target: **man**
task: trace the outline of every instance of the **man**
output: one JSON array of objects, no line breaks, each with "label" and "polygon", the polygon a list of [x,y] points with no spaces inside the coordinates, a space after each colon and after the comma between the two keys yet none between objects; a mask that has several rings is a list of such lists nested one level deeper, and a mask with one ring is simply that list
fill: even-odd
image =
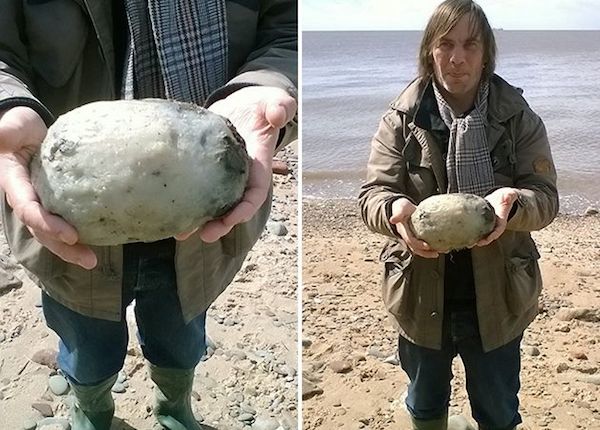
[{"label": "man", "polygon": [[[370,229],[391,238],[382,253],[385,270],[383,290],[385,304],[400,329],[399,352],[401,364],[410,379],[406,404],[415,429],[447,429],[452,359],[459,353],[465,366],[468,391],[474,418],[481,429],[513,429],[521,420],[518,410],[520,359],[519,347],[523,332],[536,315],[541,279],[537,260],[539,255],[529,233],[548,225],[557,214],[558,206],[556,175],[544,126],[516,89],[495,74],[496,47],[493,32],[480,6],[470,0],[447,0],[439,5],[431,17],[424,32],[419,55],[419,76],[390,104],[372,141],[367,178],[359,197],[363,219]],[[485,197],[496,210],[495,230],[471,248],[446,254],[415,238],[407,222],[419,202],[431,195],[456,192],[471,193]]]},{"label": "man", "polygon": [[[14,256],[38,278],[43,291],[45,321],[60,337],[58,364],[69,380],[76,399],[72,412],[73,430],[109,429],[115,407],[110,391],[125,358],[127,341],[125,307],[135,299],[140,342],[149,364],[150,376],[157,386],[154,413],[162,426],[169,429],[202,429],[193,417],[190,400],[194,369],[205,350],[205,310],[229,284],[264,227],[270,210],[271,163],[274,151],[295,137],[297,45],[296,1],[281,0],[245,1],[133,0],[60,0],[32,1],[10,0],[3,2],[0,23],[0,185],[6,194],[2,196],[3,225]],[[200,104],[229,118],[244,138],[252,161],[248,186],[240,203],[223,218],[208,223],[198,232],[183,232],[179,237],[148,244],[137,243],[118,247],[91,247],[78,243],[77,231],[60,218],[43,210],[29,180],[28,163],[56,116],[90,101],[120,98],[162,97]]]}]

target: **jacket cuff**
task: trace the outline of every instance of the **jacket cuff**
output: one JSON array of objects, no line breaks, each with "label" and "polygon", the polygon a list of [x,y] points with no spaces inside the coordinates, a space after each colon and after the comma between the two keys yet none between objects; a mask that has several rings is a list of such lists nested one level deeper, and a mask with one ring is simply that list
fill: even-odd
[{"label": "jacket cuff", "polygon": [[8,110],[14,107],[21,106],[29,107],[35,111],[42,119],[45,123],[48,128],[54,123],[55,119],[52,113],[42,104],[36,100],[31,98],[23,97],[11,97],[0,101],[0,111]]}]

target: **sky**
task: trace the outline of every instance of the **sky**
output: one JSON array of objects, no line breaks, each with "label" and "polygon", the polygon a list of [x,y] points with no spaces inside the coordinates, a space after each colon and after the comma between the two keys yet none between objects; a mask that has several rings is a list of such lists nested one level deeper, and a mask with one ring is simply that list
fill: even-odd
[{"label": "sky", "polygon": [[[429,17],[441,0],[301,0],[302,30],[423,30]],[[478,4],[482,7],[492,27],[508,30],[600,30],[600,0],[477,0]]]}]

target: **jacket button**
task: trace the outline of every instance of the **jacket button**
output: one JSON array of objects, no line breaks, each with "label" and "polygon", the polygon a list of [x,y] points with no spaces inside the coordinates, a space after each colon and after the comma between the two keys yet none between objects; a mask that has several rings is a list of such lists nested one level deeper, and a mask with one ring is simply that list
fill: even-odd
[{"label": "jacket button", "polygon": [[430,315],[431,317],[432,318],[437,318],[438,314],[438,312],[437,311],[433,311],[433,313],[432,311]]}]

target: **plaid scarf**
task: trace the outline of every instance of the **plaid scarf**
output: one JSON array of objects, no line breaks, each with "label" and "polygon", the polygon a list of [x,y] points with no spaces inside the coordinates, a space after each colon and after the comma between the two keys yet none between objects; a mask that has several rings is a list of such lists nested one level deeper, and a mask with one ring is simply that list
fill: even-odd
[{"label": "plaid scarf", "polygon": [[495,185],[491,158],[487,144],[486,127],[487,108],[488,104],[489,85],[488,81],[482,81],[477,94],[474,108],[465,117],[457,117],[449,105],[443,97],[434,81],[433,82],[434,92],[440,114],[444,122],[450,130],[450,135],[446,160],[446,164],[448,179],[448,193],[458,192],[475,194],[483,197]]},{"label": "plaid scarf", "polygon": [[224,85],[227,78],[227,61],[228,55],[225,0],[125,0],[125,6],[129,27],[129,45],[123,85],[123,94],[125,99],[156,97],[165,98],[202,105],[211,92]]}]

